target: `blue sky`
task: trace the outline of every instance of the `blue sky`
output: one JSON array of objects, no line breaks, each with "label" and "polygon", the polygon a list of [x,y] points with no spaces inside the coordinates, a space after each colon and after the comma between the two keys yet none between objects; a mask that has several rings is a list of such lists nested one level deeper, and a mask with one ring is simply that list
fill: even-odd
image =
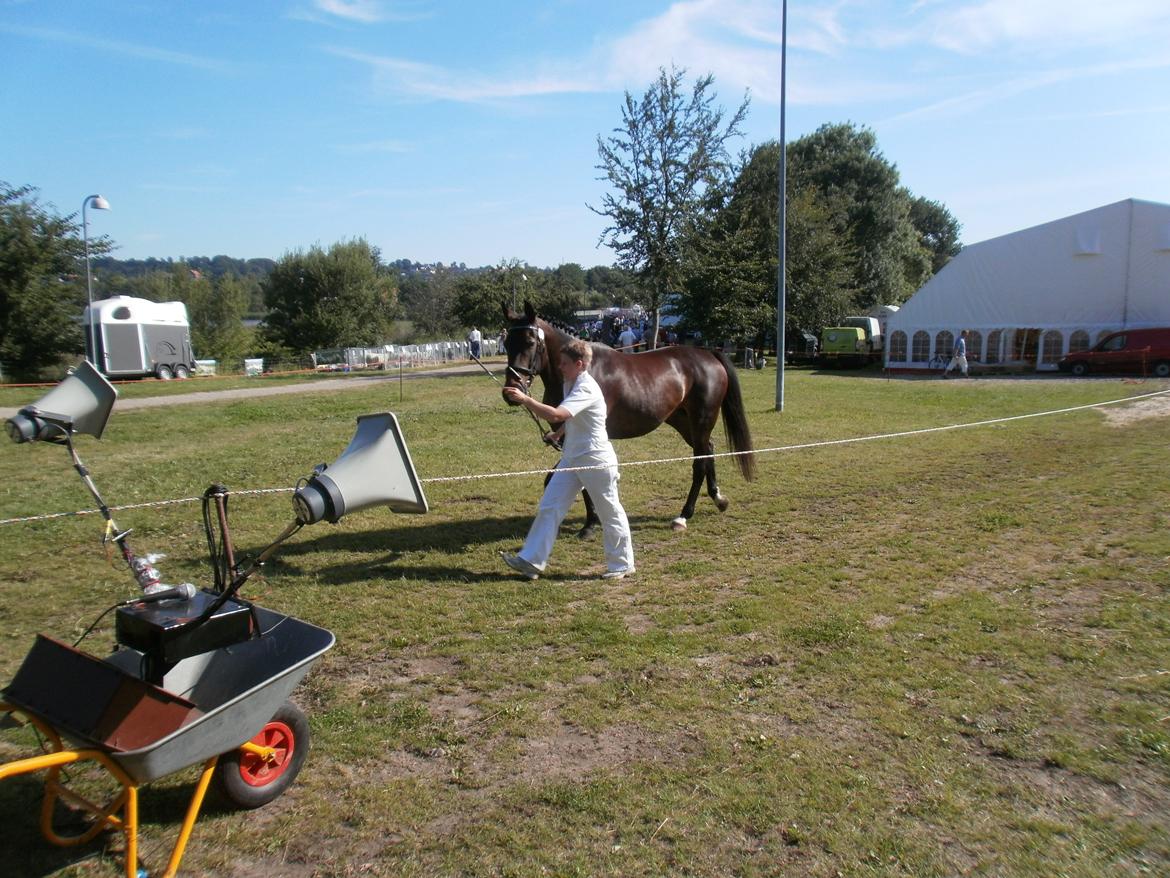
[{"label": "blue sky", "polygon": [[[731,109],[748,89],[753,102],[741,148],[780,136],[780,3],[751,0],[496,0],[271,0],[179,2],[120,0],[0,0],[0,181],[34,185],[60,213],[78,212],[86,194],[101,193],[114,210],[89,213],[91,233],[110,235],[121,258],[205,256],[266,257],[361,236],[380,248],[384,257],[484,265],[514,258],[535,265],[612,263],[612,253],[596,243],[605,222],[586,208],[601,201],[595,140],[619,124],[623,90],[640,95],[663,65],[714,75],[721,102]],[[1132,196],[1170,203],[1170,4],[1164,0],[846,0],[789,4],[787,132],[791,140],[829,121],[868,125],[914,194],[940,201],[959,219],[966,244]]]}]

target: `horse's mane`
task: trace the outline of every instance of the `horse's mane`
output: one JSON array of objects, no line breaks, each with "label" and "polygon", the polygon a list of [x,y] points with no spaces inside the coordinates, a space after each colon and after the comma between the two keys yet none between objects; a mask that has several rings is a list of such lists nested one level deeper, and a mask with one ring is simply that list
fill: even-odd
[{"label": "horse's mane", "polygon": [[538,317],[554,328],[567,335],[571,338],[575,338],[577,332],[576,328],[560,320],[541,314],[537,314]]}]

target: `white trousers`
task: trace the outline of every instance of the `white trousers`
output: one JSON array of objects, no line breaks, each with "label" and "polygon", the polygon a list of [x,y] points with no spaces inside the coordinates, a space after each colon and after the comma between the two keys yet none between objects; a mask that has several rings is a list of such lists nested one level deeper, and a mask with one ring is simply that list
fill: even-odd
[{"label": "white trousers", "polygon": [[545,569],[561,524],[582,488],[588,490],[602,525],[605,560],[609,571],[632,569],[634,565],[632,542],[627,516],[619,500],[618,491],[619,472],[615,458],[602,452],[574,458],[571,462],[562,459],[561,467],[609,465],[605,468],[573,472],[555,471],[541,498],[536,515],[519,555],[541,570]]},{"label": "white trousers", "polygon": [[945,373],[949,373],[951,369],[957,366],[965,377],[968,373],[968,363],[965,356],[956,354],[952,358],[945,370]]}]

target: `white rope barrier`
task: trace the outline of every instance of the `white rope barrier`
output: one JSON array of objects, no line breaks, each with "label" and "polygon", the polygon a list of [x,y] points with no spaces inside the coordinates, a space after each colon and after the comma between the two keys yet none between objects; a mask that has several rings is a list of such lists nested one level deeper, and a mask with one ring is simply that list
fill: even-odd
[{"label": "white rope barrier", "polygon": [[[1095,403],[991,419],[850,438],[826,440],[745,451],[715,453],[707,455],[694,455],[621,462],[618,468],[627,468],[741,456],[751,454],[761,455],[869,442],[981,427],[1023,420],[1059,415],[1116,405],[1170,394],[1170,389]],[[545,474],[555,469],[565,472],[577,472],[608,469],[610,465],[592,465],[577,467],[557,467],[549,466],[530,470],[422,478],[421,483],[432,484],[520,477]],[[81,510],[73,512],[52,513],[34,516],[0,519],[0,526],[96,514],[100,514],[100,510]],[[203,497],[191,497],[109,507],[110,513],[202,501]],[[292,493],[295,487],[240,490],[228,492],[222,496],[237,496]]]}]

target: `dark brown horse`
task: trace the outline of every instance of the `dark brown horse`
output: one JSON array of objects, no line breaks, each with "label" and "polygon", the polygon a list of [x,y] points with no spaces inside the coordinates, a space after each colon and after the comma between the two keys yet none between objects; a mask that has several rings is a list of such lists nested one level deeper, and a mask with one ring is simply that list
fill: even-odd
[{"label": "dark brown horse", "polygon": [[[607,429],[610,440],[643,436],[665,422],[678,431],[697,457],[713,454],[711,435],[721,410],[729,446],[734,452],[751,452],[753,447],[735,367],[725,355],[693,347],[668,347],[637,354],[623,353],[593,342],[593,360],[589,371],[601,388],[607,404]],[[557,407],[565,395],[558,365],[559,352],[573,337],[537,316],[531,304],[526,302],[524,313],[514,313],[505,305],[503,310],[507,321],[505,346],[508,357],[506,384],[529,392],[535,377],[540,376],[544,386],[543,403]],[[722,512],[728,507],[728,500],[719,492],[713,458],[693,460],[691,488],[679,517],[671,523],[675,530],[685,529],[695,510],[695,503],[705,478],[708,493]],[[754,477],[754,454],[744,453],[735,458],[745,479]],[[591,500],[585,495],[587,515],[583,536],[597,523]]]}]

